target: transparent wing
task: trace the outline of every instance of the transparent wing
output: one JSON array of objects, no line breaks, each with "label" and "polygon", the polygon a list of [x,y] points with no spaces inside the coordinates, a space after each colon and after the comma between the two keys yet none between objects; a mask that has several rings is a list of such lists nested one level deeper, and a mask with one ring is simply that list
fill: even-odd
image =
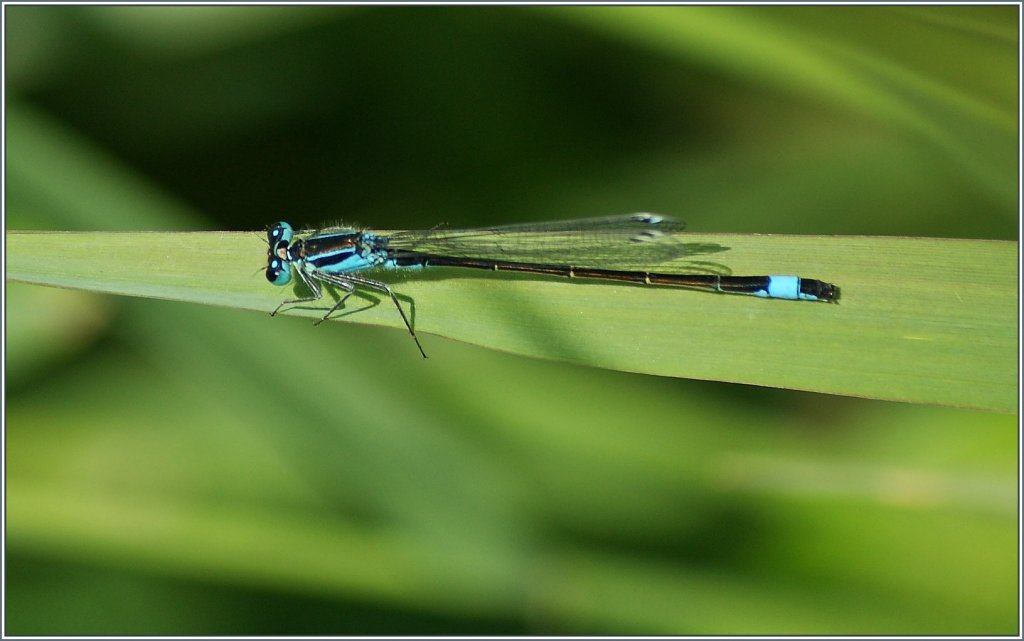
[{"label": "transparent wing", "polygon": [[685,243],[675,234],[685,228],[684,222],[668,217],[652,214],[631,214],[620,216],[466,229],[438,229],[418,231],[402,231],[385,234],[389,248],[421,253],[454,257],[501,260],[516,262],[570,265],[582,267],[652,270],[672,261],[685,260],[686,264],[675,265],[672,271],[727,272],[722,266],[709,263],[687,260],[697,256],[726,251],[727,247],[709,243]]}]

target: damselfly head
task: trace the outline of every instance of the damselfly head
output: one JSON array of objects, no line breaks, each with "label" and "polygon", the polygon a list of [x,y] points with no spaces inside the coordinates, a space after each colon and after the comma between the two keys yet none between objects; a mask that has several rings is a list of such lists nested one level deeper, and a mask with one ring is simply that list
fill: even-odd
[{"label": "damselfly head", "polygon": [[288,250],[294,234],[293,228],[287,222],[281,221],[268,228],[267,239],[269,245],[268,254],[268,261],[265,276],[270,283],[279,286],[285,286],[292,279]]}]

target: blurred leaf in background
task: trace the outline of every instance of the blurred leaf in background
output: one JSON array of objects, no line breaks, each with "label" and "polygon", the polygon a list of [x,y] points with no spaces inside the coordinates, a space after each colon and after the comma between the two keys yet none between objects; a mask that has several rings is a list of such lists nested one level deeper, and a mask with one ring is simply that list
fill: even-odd
[{"label": "blurred leaf in background", "polygon": [[[1017,417],[625,374],[511,357],[436,338],[424,363],[400,331],[346,324],[315,328],[303,319],[9,285],[6,292],[7,634],[1016,634],[1017,630]],[[283,217],[308,226],[341,219],[387,228],[488,224],[642,211],[679,215],[704,231],[1018,238],[1017,7],[247,7],[7,7],[6,229],[120,230],[259,229]]]}]

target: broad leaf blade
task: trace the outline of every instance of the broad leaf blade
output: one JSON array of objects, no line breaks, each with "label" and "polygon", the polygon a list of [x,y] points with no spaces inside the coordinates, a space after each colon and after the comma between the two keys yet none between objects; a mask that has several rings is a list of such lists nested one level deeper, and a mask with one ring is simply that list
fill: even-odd
[{"label": "broad leaf blade", "polygon": [[[729,267],[740,274],[793,273],[834,282],[842,288],[841,304],[767,300],[690,291],[441,269],[413,276],[384,274],[408,305],[418,331],[519,354],[647,374],[726,381],[882,399],[969,407],[1009,412],[1016,408],[1017,299],[1016,242],[878,237],[838,237],[687,234],[688,238],[729,246]],[[8,278],[31,283],[267,311],[300,290],[274,288],[265,282],[260,268],[265,250],[259,235],[239,233],[49,233],[7,232]],[[369,294],[351,301],[343,321],[402,326],[390,302]],[[313,317],[322,315],[325,307],[317,304],[288,313]]]}]

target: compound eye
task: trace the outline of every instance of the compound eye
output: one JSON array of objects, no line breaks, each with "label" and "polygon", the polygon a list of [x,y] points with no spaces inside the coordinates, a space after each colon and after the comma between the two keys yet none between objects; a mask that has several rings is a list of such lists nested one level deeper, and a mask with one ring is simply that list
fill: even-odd
[{"label": "compound eye", "polygon": [[270,260],[265,275],[269,282],[277,286],[283,286],[287,284],[291,281],[291,270],[289,266],[278,258],[274,258]]},{"label": "compound eye", "polygon": [[286,246],[291,242],[294,234],[294,230],[287,222],[281,221],[272,226],[268,231],[268,241],[271,246],[277,246],[280,242],[284,242]]}]

